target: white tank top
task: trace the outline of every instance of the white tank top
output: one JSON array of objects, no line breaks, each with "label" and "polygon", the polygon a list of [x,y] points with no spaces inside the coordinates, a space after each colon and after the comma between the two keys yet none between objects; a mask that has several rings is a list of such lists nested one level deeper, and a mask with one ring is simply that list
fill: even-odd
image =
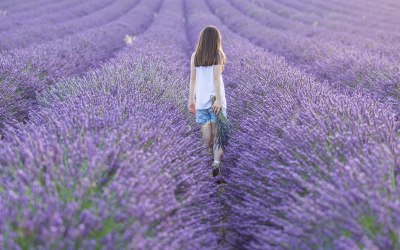
[{"label": "white tank top", "polygon": [[[213,66],[195,66],[196,72],[196,83],[195,87],[196,103],[196,109],[207,109],[211,107],[211,102],[210,95],[216,95],[214,89],[214,75]],[[224,84],[222,74],[220,76],[221,85],[222,107],[226,109],[226,102]]]}]

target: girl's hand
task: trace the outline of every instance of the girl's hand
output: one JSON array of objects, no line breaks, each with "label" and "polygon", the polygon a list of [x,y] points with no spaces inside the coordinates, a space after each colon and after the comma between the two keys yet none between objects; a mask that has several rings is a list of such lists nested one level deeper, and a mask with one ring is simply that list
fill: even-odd
[{"label": "girl's hand", "polygon": [[218,115],[222,108],[222,104],[220,100],[216,100],[212,106],[212,109],[215,114]]},{"label": "girl's hand", "polygon": [[193,113],[194,115],[195,113],[195,102],[189,102],[188,104],[188,108],[189,112]]}]

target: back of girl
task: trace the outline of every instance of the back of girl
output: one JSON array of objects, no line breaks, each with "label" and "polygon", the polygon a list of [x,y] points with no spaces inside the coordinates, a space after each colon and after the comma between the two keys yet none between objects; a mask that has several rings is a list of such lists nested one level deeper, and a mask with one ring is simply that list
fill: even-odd
[{"label": "back of girl", "polygon": [[[197,45],[196,51],[192,54],[190,63],[191,67],[190,88],[189,95],[188,110],[196,116],[196,122],[201,125],[202,137],[208,148],[209,152],[213,159],[212,167],[213,171],[213,176],[219,175],[221,159],[223,152],[222,147],[218,147],[216,142],[217,140],[216,116],[221,112],[226,116],[227,103],[226,103],[224,83],[222,75],[226,61],[226,58],[222,48],[221,35],[218,29],[213,26],[207,26],[201,31]],[[215,95],[215,102],[210,98]]]}]

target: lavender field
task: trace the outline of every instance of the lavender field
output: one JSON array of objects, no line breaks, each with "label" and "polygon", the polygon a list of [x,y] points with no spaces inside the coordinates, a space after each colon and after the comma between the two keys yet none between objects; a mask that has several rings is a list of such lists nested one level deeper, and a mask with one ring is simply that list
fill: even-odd
[{"label": "lavender field", "polygon": [[[0,0],[0,249],[344,249],[388,250],[400,248],[400,2],[394,0],[87,0]],[[189,86],[190,62],[201,29],[207,25],[215,25],[221,31],[224,50],[228,60],[223,73],[229,118],[234,130],[222,159],[221,177],[212,178],[211,160],[200,140],[200,127],[187,109]],[[222,178],[225,183],[217,184],[215,178]]]}]

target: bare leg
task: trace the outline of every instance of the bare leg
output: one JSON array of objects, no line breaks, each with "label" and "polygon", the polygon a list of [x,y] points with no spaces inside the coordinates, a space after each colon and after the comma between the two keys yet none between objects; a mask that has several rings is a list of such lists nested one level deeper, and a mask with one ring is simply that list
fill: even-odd
[{"label": "bare leg", "polygon": [[215,123],[212,123],[212,134],[214,143],[213,143],[214,161],[215,162],[221,162],[221,157],[223,153],[223,151],[222,147],[217,147],[217,142],[216,144],[217,136],[217,128]]},{"label": "bare leg", "polygon": [[208,149],[209,154],[211,155],[212,153],[212,146],[213,142],[212,131],[211,123],[209,122],[203,125],[202,124],[201,130],[204,142]]}]

